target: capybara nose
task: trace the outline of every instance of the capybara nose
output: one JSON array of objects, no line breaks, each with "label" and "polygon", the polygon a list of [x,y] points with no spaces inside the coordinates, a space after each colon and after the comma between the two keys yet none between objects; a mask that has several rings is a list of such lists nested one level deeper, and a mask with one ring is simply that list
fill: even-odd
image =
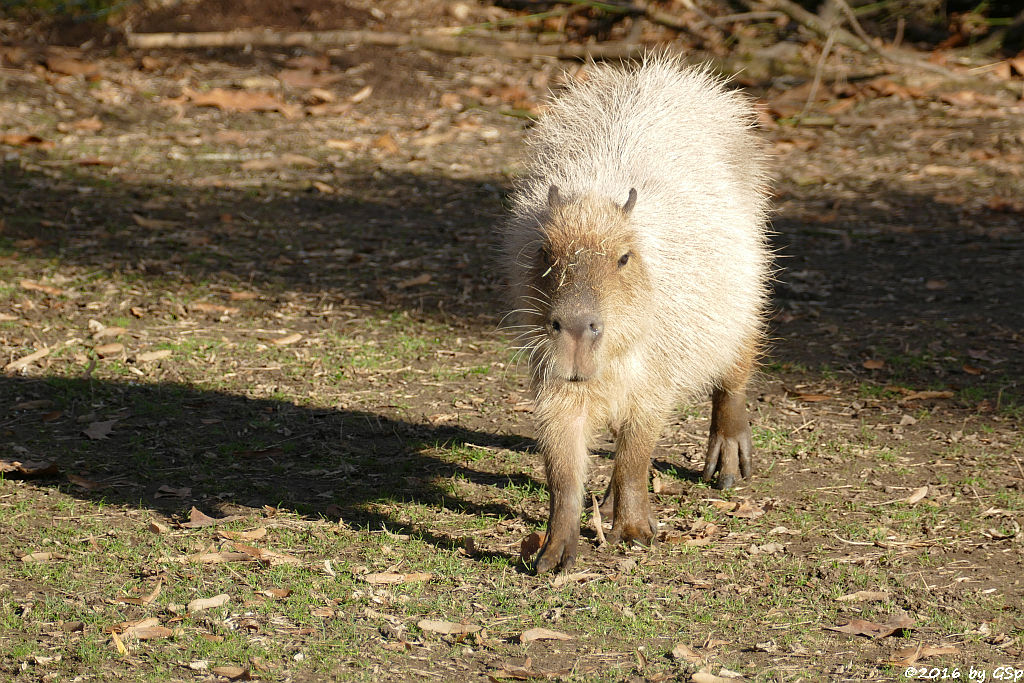
[{"label": "capybara nose", "polygon": [[581,314],[553,316],[550,325],[555,335],[566,334],[578,341],[594,341],[603,333],[603,322],[598,316],[588,313]]}]

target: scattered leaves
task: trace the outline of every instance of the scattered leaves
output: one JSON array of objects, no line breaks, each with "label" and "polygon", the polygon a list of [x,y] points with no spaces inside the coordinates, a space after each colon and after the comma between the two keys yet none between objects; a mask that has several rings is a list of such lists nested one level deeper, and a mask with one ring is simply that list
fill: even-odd
[{"label": "scattered leaves", "polygon": [[423,572],[403,574],[388,572],[382,573],[373,573],[364,575],[360,578],[370,584],[401,584],[428,581],[434,576],[429,572]]},{"label": "scattered leaves", "polygon": [[898,631],[910,629],[914,622],[906,613],[898,612],[892,615],[884,624],[880,624],[860,619],[851,619],[838,626],[825,626],[826,630],[841,632],[856,635],[862,635],[876,639],[886,637]]},{"label": "scattered leaves", "polygon": [[424,631],[428,631],[445,635],[462,635],[474,633],[479,631],[483,628],[478,625],[462,623],[457,623],[448,621],[423,619],[417,622],[417,626]]},{"label": "scattered leaves", "polygon": [[189,614],[191,614],[214,608],[219,607],[229,602],[230,596],[226,594],[219,594],[209,598],[201,598],[195,599],[189,602],[187,608]]},{"label": "scattered leaves", "polygon": [[32,477],[55,476],[60,474],[60,471],[56,464],[49,461],[10,461],[0,459],[0,473],[7,474],[15,474],[24,477]]},{"label": "scattered leaves", "polygon": [[114,425],[120,420],[116,419],[92,422],[83,432],[90,440],[98,440],[107,439],[112,431]]},{"label": "scattered leaves", "polygon": [[524,644],[539,640],[572,640],[573,636],[565,633],[544,628],[537,627],[528,630],[519,635],[519,641]]},{"label": "scattered leaves", "polygon": [[910,666],[922,659],[930,657],[942,655],[957,654],[960,650],[956,647],[947,645],[937,646],[920,645],[902,648],[894,652],[892,658],[885,662],[897,666]]}]

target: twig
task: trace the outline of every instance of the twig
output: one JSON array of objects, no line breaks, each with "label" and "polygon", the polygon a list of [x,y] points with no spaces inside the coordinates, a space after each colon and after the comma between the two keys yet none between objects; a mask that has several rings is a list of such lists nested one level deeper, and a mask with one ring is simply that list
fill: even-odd
[{"label": "twig", "polygon": [[814,101],[821,82],[822,74],[825,62],[833,46],[835,35],[835,29],[829,33],[820,55],[815,71],[815,75],[803,109],[799,115],[799,119],[803,119],[806,115]]},{"label": "twig", "polygon": [[520,59],[544,56],[562,59],[623,59],[640,56],[648,47],[634,43],[618,41],[584,45],[573,44],[540,45],[509,41],[476,39],[453,35],[447,30],[404,34],[391,32],[355,31],[286,32],[267,30],[238,30],[223,32],[129,34],[127,38],[129,47],[142,49],[179,48],[239,47],[247,45],[280,47],[299,46],[311,47],[361,44],[394,47],[410,47],[457,54],[484,54]]}]

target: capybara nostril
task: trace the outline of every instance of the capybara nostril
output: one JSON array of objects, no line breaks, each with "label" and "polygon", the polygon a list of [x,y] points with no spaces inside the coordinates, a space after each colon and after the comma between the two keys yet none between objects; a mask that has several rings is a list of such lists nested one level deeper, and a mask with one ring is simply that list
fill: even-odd
[{"label": "capybara nostril", "polygon": [[562,327],[560,320],[556,318],[553,318],[550,323],[552,330],[556,333],[561,333]]},{"label": "capybara nostril", "polygon": [[589,323],[589,330],[594,337],[600,336],[603,331],[603,322],[598,318],[594,318]]}]

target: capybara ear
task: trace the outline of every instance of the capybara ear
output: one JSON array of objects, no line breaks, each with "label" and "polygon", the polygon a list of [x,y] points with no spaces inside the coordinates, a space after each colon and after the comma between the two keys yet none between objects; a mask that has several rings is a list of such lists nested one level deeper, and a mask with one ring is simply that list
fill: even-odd
[{"label": "capybara ear", "polygon": [[550,185],[548,195],[548,203],[550,208],[554,209],[561,205],[561,200],[559,190],[555,183]]},{"label": "capybara ear", "polygon": [[631,188],[626,202],[622,207],[622,211],[625,215],[629,215],[634,207],[637,199],[637,191],[635,188]]}]

